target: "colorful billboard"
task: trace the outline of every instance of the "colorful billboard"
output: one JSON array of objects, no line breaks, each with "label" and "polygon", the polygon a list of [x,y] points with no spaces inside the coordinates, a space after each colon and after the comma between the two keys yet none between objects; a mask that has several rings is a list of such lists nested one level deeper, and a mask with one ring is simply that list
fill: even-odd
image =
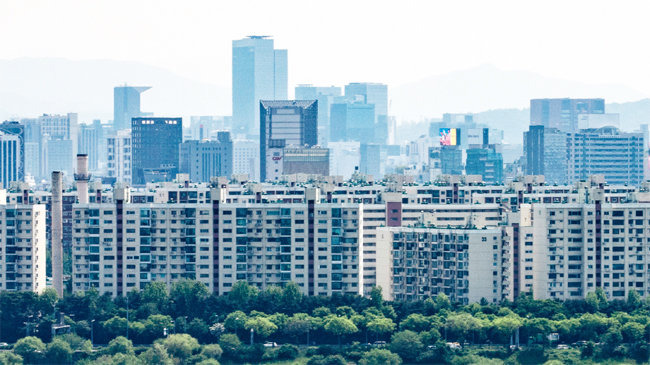
[{"label": "colorful billboard", "polygon": [[456,128],[440,128],[440,146],[455,146],[460,144],[460,129]]}]

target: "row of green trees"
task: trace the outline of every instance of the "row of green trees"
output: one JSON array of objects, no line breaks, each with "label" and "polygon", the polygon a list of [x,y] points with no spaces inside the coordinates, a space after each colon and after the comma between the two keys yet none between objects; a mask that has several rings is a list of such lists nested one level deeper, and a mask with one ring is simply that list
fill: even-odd
[{"label": "row of green trees", "polygon": [[[516,301],[497,304],[484,302],[462,305],[450,302],[444,294],[422,301],[398,302],[384,302],[379,288],[374,289],[369,297],[353,296],[312,297],[302,295],[297,285],[289,284],[284,287],[271,287],[261,291],[243,282],[236,283],[229,294],[222,296],[210,295],[204,285],[195,281],[181,281],[168,288],[161,282],[152,282],[141,292],[131,292],[125,297],[114,298],[91,291],[59,298],[50,290],[40,295],[24,292],[0,292],[0,342],[14,342],[25,336],[60,345],[60,340],[52,341],[51,328],[58,313],[63,313],[73,332],[85,341],[92,339],[95,344],[109,344],[117,338],[124,337],[136,344],[151,344],[175,334],[188,334],[198,344],[208,345],[236,339],[240,343],[227,348],[235,348],[243,343],[254,346],[267,340],[287,344],[343,345],[354,341],[362,343],[388,341],[392,351],[406,361],[417,361],[426,352],[442,348],[447,341],[476,344],[510,344],[518,333],[521,344],[549,346],[548,334],[558,333],[561,342],[593,341],[603,343],[588,356],[613,354],[626,355],[633,349],[642,357],[644,349],[641,345],[650,339],[650,303],[633,291],[626,301],[608,301],[601,289],[589,294],[585,300],[561,302],[550,300],[533,300],[530,295],[522,295]],[[628,344],[628,350],[616,349],[622,344]],[[78,350],[78,344],[72,343],[70,348]]]}]

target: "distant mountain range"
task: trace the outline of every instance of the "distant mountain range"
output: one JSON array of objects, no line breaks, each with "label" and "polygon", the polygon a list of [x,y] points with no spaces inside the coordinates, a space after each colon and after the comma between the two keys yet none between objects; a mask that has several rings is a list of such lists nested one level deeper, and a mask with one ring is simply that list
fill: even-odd
[{"label": "distant mountain range", "polygon": [[[523,132],[528,129],[530,116],[529,108],[515,109],[496,109],[475,113],[475,118],[478,123],[483,123],[491,127],[504,130],[504,139],[506,143],[521,144],[523,140]],[[639,128],[640,124],[650,124],[650,99],[646,98],[637,101],[621,103],[606,103],[606,111],[609,113],[620,113],[621,129],[627,131],[633,131]],[[428,133],[428,127],[431,120],[419,120],[402,123],[398,129],[397,141],[405,141],[412,140],[423,134]]]},{"label": "distant mountain range", "polygon": [[[104,60],[87,60],[79,61],[57,58],[20,58],[11,60],[0,60],[0,120],[51,113],[79,112],[81,121],[90,121],[95,118],[106,120],[112,119],[113,87],[122,84],[153,86],[142,96],[142,111],[169,116],[212,115],[229,115],[231,111],[231,95],[229,86],[220,86],[187,78],[164,69],[135,62]],[[528,126],[528,99],[540,97],[603,97],[608,101],[618,101],[607,105],[607,112],[620,113],[623,128],[629,130],[636,129],[640,123],[650,123],[650,98],[634,90],[621,85],[592,85],[545,77],[531,72],[502,70],[489,65],[449,73],[394,87],[389,86],[390,112],[401,122],[400,135],[423,134],[424,119],[438,118],[445,112],[456,113],[475,112],[478,120],[505,131],[506,142],[521,143],[521,134]]]},{"label": "distant mountain range", "polygon": [[89,121],[94,118],[108,120],[113,118],[113,87],[126,83],[136,86],[144,85],[153,87],[144,93],[142,99],[142,111],[153,112],[157,115],[178,116],[201,115],[226,115],[230,113],[231,99],[229,89],[183,77],[167,70],[135,62],[104,60],[90,60],[78,61],[56,58],[20,58],[11,60],[0,60],[0,119],[35,116],[44,113],[56,113],[79,112],[81,121]]},{"label": "distant mountain range", "polygon": [[389,89],[391,101],[391,113],[405,120],[417,120],[422,118],[439,116],[445,113],[459,113],[476,112],[493,109],[524,108],[528,107],[530,98],[542,98],[573,97],[578,98],[601,97],[610,102],[622,102],[638,100],[649,96],[627,87],[613,84],[605,85],[593,85],[547,77],[532,72],[522,71],[505,71],[491,65],[483,65],[477,67],[448,73],[393,87]]}]

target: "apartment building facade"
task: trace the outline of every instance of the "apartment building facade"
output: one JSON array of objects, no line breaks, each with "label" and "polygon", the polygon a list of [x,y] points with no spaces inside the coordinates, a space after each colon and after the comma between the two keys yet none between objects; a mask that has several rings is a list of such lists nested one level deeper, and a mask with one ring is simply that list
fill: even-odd
[{"label": "apartment building facade", "polygon": [[484,299],[492,303],[497,303],[505,299],[512,299],[510,263],[511,259],[510,243],[502,229],[497,227],[482,229],[449,229],[429,228],[423,225],[416,227],[383,227],[378,230],[377,250],[381,252],[379,265],[382,269],[377,271],[377,284],[387,291],[387,297],[392,300],[422,300],[440,294],[446,294],[451,300],[466,304]]},{"label": "apartment building facade", "polygon": [[316,189],[306,190],[304,203],[227,203],[225,189],[209,189],[208,202],[166,204],[160,203],[130,203],[128,188],[115,191],[115,204],[76,205],[74,210],[73,267],[73,291],[83,291],[93,287],[104,293],[123,296],[127,291],[142,289],[149,281],[162,281],[169,284],[182,279],[194,279],[204,283],[210,290],[219,294],[226,294],[236,281],[244,280],[262,289],[268,286],[296,282],[305,295],[331,295],[335,293],[362,294],[363,234],[363,210],[361,205],[321,203]]},{"label": "apartment building facade", "polygon": [[[0,250],[0,291],[32,291],[40,294],[46,287],[46,215],[45,206],[41,204],[32,205],[14,204],[4,204],[5,199],[0,199]],[[5,191],[1,192],[0,197],[6,198]]]}]

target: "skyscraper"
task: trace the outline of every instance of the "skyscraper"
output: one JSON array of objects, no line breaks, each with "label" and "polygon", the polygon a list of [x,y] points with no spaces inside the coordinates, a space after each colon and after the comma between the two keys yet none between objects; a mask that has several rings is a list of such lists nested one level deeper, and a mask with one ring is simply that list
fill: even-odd
[{"label": "skyscraper", "polygon": [[258,181],[259,179],[259,172],[260,144],[256,141],[248,139],[235,139],[233,142],[233,174],[247,174],[250,179]]},{"label": "skyscraper", "polygon": [[374,137],[374,143],[386,144],[388,139],[388,104],[387,85],[379,83],[351,83],[345,86],[345,98],[352,101],[357,101],[361,100],[365,103],[374,105],[375,116]]},{"label": "skyscraper", "polygon": [[45,168],[45,157],[41,142],[42,136],[40,124],[36,118],[31,118],[29,119],[22,119],[21,122],[24,126],[25,156],[25,175],[29,175],[39,179],[43,176]]},{"label": "skyscraper", "polygon": [[182,142],[182,118],[166,118],[138,117],[132,119],[132,181],[134,185],[143,185],[148,182],[171,181],[178,171],[179,159],[179,147]]},{"label": "skyscraper", "polygon": [[99,120],[95,120],[92,125],[82,124],[80,127],[78,137],[78,153],[88,155],[88,167],[90,171],[98,171],[100,161],[104,161],[105,158],[106,140],[103,133],[103,128]]},{"label": "skyscraper", "polygon": [[131,134],[131,129],[124,129],[115,132],[115,134],[107,138],[107,177],[110,182],[121,182],[130,184],[132,180],[132,157]]},{"label": "skyscraper", "polygon": [[73,168],[76,158],[76,153],[78,130],[78,113],[68,113],[65,115],[58,115],[44,114],[38,117],[38,123],[40,126],[40,149],[44,155],[41,161],[41,178],[49,178],[52,171],[62,171],[66,172],[66,176],[72,176]]},{"label": "skyscraper", "polygon": [[274,101],[260,101],[260,108],[260,177],[261,181],[276,180],[283,172],[282,166],[284,148],[288,146],[299,147],[310,147],[317,144],[317,122],[318,102],[314,100],[278,100]]},{"label": "skyscraper", "polygon": [[375,105],[359,101],[358,102],[344,101],[337,101],[331,105],[330,124],[330,141],[336,142],[343,141],[356,141],[362,143],[373,143],[375,139],[376,126],[375,121]]},{"label": "skyscraper", "polygon": [[360,163],[359,170],[362,174],[371,175],[376,180],[382,180],[384,173],[385,157],[385,153],[382,149],[382,145],[371,143],[362,143],[360,146]]},{"label": "skyscraper", "polygon": [[528,131],[524,132],[524,149],[525,173],[528,175],[544,175],[547,182],[558,184],[564,184],[567,180],[567,134],[555,128],[546,128],[540,125],[531,125]]},{"label": "skyscraper", "polygon": [[531,124],[540,125],[549,128],[555,128],[564,132],[577,132],[579,127],[579,114],[605,114],[605,103],[604,99],[580,99],[560,98],[558,99],[532,99],[530,102],[530,118]]},{"label": "skyscraper", "polygon": [[341,88],[336,86],[320,87],[309,85],[298,85],[295,89],[295,100],[318,100],[318,140],[321,145],[327,145],[330,140],[330,105],[334,102],[334,98],[341,96]]},{"label": "skyscraper", "polygon": [[24,180],[25,155],[24,132],[25,130],[23,125],[15,121],[5,121],[0,126],[0,181],[3,187],[7,188],[12,181],[20,181]]},{"label": "skyscraper", "polygon": [[49,171],[59,171],[64,172],[64,176],[73,176],[74,170],[74,161],[71,156],[75,156],[74,152],[74,145],[73,141],[69,139],[55,138],[56,139],[51,139],[46,142],[46,160]]},{"label": "skyscraper", "polygon": [[219,131],[216,140],[206,141],[190,140],[182,143],[180,149],[180,172],[189,174],[191,182],[209,182],[212,177],[230,177],[233,172],[233,144],[228,131]]},{"label": "skyscraper", "polygon": [[251,36],[243,39],[232,41],[232,78],[233,132],[238,134],[257,135],[258,131],[256,127],[259,116],[259,100],[287,100],[288,81],[287,50],[274,49],[274,41],[266,36]]},{"label": "skyscraper", "polygon": [[501,184],[503,181],[503,158],[498,145],[490,144],[488,145],[473,145],[467,150],[466,167],[465,167],[467,175],[481,175],[484,182],[490,184]]},{"label": "skyscraper", "polygon": [[114,114],[113,125],[115,130],[127,129],[131,127],[131,118],[143,116],[140,107],[140,94],[152,87],[146,86],[124,86],[114,87]]}]

